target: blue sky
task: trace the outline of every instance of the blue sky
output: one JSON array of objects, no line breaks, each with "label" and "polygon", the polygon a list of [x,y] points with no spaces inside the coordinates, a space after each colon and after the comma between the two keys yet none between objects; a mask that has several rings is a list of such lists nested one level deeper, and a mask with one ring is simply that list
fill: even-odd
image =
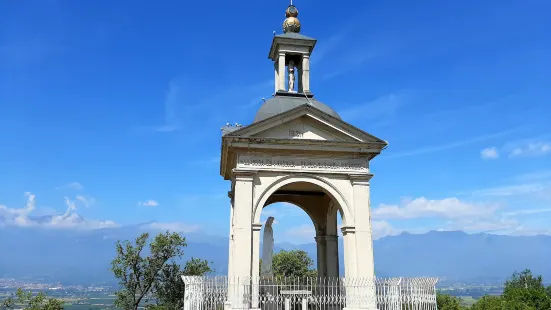
[{"label": "blue sky", "polygon": [[[287,1],[122,1],[14,0],[0,3],[0,224],[72,229],[136,224],[156,221],[156,227],[225,235],[228,230],[229,204],[227,194],[230,184],[219,176],[220,127],[227,122],[251,123],[262,99],[272,94],[272,64],[267,58],[273,31],[280,33]],[[551,48],[551,2],[545,0],[483,1],[353,1],[341,2],[296,0],[303,34],[319,39],[311,63],[311,88],[317,99],[333,107],[343,119],[389,142],[389,148],[372,162],[372,205],[375,237],[408,231],[416,234],[435,229],[512,234],[551,233]],[[276,240],[310,243],[314,235],[305,214],[287,204],[267,207],[265,215],[276,215]],[[50,222],[36,223],[32,216],[55,215]]]}]

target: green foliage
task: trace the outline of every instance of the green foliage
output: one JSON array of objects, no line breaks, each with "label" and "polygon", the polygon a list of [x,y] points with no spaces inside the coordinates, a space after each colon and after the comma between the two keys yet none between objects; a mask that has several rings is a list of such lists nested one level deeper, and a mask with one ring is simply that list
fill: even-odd
[{"label": "green foliage", "polygon": [[551,286],[545,287],[541,276],[534,276],[529,269],[521,272],[516,272],[505,282],[503,296],[485,296],[478,300],[470,309],[474,310],[547,310],[551,309]]},{"label": "green foliage", "polygon": [[205,260],[202,260],[198,258],[193,258],[193,257],[188,261],[186,263],[184,267],[183,274],[183,275],[190,276],[204,276],[213,272],[215,271],[211,268],[211,267],[209,262]]},{"label": "green foliage", "polygon": [[140,303],[146,300],[145,297],[150,295],[153,288],[167,262],[172,259],[178,258],[183,255],[183,249],[186,245],[185,238],[177,233],[171,233],[167,231],[166,233],[161,233],[156,236],[153,241],[149,243],[149,255],[145,256],[142,252],[146,246],[149,238],[149,234],[145,233],[141,235],[135,240],[135,244],[130,243],[129,241],[117,242],[116,247],[116,251],[117,255],[113,261],[111,269],[115,276],[119,281],[121,288],[116,294],[115,306],[126,310],[137,309]]},{"label": "green foliage", "polygon": [[313,261],[308,255],[305,251],[300,250],[296,250],[288,251],[282,250],[273,256],[273,271],[275,277],[298,277],[302,278],[309,277],[317,277],[317,271],[311,267],[313,266]]},{"label": "green foliage", "polygon": [[185,265],[183,271],[180,270],[180,266],[174,262],[171,263],[164,266],[161,271],[155,284],[155,289],[154,294],[157,299],[157,305],[148,307],[148,309],[158,310],[173,309],[181,309],[183,305],[185,290],[185,285],[181,278],[182,275],[191,276],[203,276],[213,272],[213,270],[208,261],[195,258],[191,258]]},{"label": "green foliage", "polygon": [[24,292],[20,287],[16,294],[17,299],[13,300],[11,297],[4,300],[2,304],[0,305],[0,309],[14,309],[37,310],[59,310],[64,309],[64,303],[61,301],[54,298],[48,298],[45,293],[40,292],[34,297],[31,292]]},{"label": "green foliage", "polygon": [[437,295],[437,308],[440,310],[460,310],[464,309],[461,305],[461,299],[457,297],[451,296],[447,294],[442,294],[438,292]]},{"label": "green foliage", "polygon": [[491,296],[487,295],[485,296],[484,296],[475,303],[471,308],[473,310],[500,310],[504,309],[506,303],[504,299],[500,296]]},{"label": "green foliage", "polygon": [[522,309],[551,309],[551,298],[543,284],[543,280],[541,276],[534,277],[530,270],[525,270],[519,273],[515,272],[510,279],[505,282],[503,297],[507,302],[507,304],[514,304],[519,307],[527,307]]}]

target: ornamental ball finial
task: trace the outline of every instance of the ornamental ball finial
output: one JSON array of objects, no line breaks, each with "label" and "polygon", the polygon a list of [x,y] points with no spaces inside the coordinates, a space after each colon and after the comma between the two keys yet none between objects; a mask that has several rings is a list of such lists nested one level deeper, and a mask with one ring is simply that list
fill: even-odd
[{"label": "ornamental ball finial", "polygon": [[300,22],[297,17],[298,16],[298,12],[297,8],[293,5],[290,5],[286,10],[286,18],[283,24],[283,29],[285,34],[286,33],[290,32],[299,33],[300,31],[300,26],[301,28]]}]

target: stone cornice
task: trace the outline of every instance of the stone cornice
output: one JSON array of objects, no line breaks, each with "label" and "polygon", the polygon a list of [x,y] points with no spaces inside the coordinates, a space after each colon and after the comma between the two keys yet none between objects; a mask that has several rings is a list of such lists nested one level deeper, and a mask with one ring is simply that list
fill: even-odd
[{"label": "stone cornice", "polygon": [[341,229],[341,230],[344,236],[345,235],[350,234],[354,234],[356,231],[356,227],[354,226],[343,226]]},{"label": "stone cornice", "polygon": [[351,182],[352,185],[363,185],[368,186],[369,184],[370,179],[373,177],[373,174],[367,173],[369,174],[349,174],[349,178]]},{"label": "stone cornice", "polygon": [[252,230],[255,231],[260,231],[263,225],[262,223],[253,223],[252,226]]},{"label": "stone cornice", "polygon": [[257,171],[253,170],[239,169],[233,169],[232,171],[233,179],[236,181],[253,181],[255,174],[256,176]]}]

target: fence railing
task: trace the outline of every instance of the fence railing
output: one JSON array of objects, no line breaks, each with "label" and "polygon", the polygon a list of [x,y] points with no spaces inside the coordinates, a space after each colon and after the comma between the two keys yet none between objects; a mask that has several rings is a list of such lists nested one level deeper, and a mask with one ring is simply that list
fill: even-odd
[{"label": "fence railing", "polygon": [[185,290],[184,310],[260,309],[267,310],[324,310],[361,309],[398,310],[436,310],[436,288],[437,278],[376,278],[372,279],[356,278],[255,278],[248,277],[240,278],[216,277],[188,277],[184,276]]}]

